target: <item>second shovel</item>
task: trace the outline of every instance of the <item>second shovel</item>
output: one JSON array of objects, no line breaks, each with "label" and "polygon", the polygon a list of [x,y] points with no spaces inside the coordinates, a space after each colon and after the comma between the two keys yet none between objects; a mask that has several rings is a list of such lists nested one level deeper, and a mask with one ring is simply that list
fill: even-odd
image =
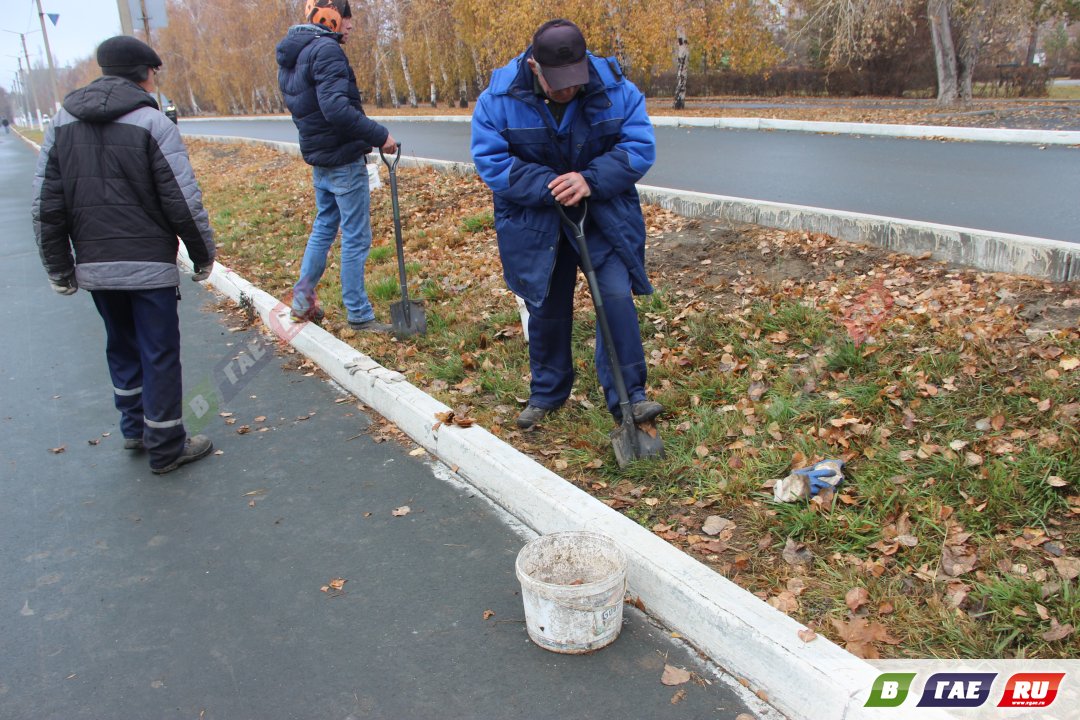
[{"label": "second shovel", "polygon": [[396,168],[401,156],[401,146],[399,143],[392,161],[380,150],[380,156],[388,168],[392,205],[396,248],[401,294],[401,300],[392,304],[390,308],[392,331],[395,335],[402,336],[420,335],[426,333],[426,318],[424,309],[421,303],[409,299],[408,295],[405,263],[397,185]]}]

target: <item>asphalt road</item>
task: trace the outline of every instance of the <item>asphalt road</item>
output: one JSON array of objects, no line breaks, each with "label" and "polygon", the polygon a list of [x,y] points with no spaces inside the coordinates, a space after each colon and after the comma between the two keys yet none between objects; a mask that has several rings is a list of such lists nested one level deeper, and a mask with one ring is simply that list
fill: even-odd
[{"label": "asphalt road", "polygon": [[[779,132],[657,127],[658,161],[642,182],[661,187],[810,206],[1076,242],[1080,240],[1080,150],[1069,147],[939,141]],[[455,122],[394,121],[386,123],[406,155],[469,162],[469,123]],[[289,119],[180,122],[183,134],[217,134],[297,142],[297,131]]]},{"label": "asphalt road", "polygon": [[[274,343],[253,330],[230,331],[210,305],[216,298],[204,288],[182,278],[180,310],[187,428],[210,435],[221,452],[163,477],[151,475],[145,454],[123,451],[104,355],[104,329],[87,292],[63,298],[50,291],[34,242],[30,211],[35,154],[14,135],[0,136],[0,259],[5,269],[0,288],[5,310],[0,319],[0,606],[0,720],[115,720],[456,719],[707,720],[739,716],[777,718],[731,678],[722,679],[635,608],[627,608],[621,635],[610,647],[582,657],[544,651],[528,640],[514,560],[525,540],[473,490],[396,442],[378,442],[366,431],[372,419],[354,402],[340,402],[342,390],[310,374],[284,370]],[[660,682],[666,663],[690,669],[703,681],[670,688]],[[320,591],[333,577],[347,580],[340,594]],[[218,411],[234,414],[231,427]]]}]

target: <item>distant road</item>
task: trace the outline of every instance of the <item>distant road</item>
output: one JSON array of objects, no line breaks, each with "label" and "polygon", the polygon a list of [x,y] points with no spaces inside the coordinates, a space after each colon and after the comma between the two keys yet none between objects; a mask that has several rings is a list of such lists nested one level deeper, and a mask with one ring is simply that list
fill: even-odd
[{"label": "distant road", "polygon": [[[654,186],[886,216],[1080,243],[1080,148],[995,143],[955,142],[783,132],[657,127],[658,161],[642,182]],[[468,122],[392,121],[386,123],[408,156],[470,162]],[[183,134],[225,135],[297,142],[297,133],[290,119],[179,122]]]}]

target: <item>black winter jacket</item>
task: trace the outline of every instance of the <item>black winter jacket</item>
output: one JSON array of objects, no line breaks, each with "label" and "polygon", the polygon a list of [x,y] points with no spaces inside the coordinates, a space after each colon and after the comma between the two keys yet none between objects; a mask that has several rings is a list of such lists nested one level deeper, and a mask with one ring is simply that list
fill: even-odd
[{"label": "black winter jacket", "polygon": [[362,107],[355,75],[340,44],[340,35],[315,24],[292,26],[276,48],[279,86],[299,132],[301,153],[307,163],[314,166],[333,167],[355,162],[371,151],[372,146],[381,147],[389,135],[388,129],[367,117]]},{"label": "black winter jacket", "polygon": [[176,260],[179,235],[196,267],[209,267],[215,255],[213,235],[189,158],[176,125],[160,112],[154,99],[133,81],[107,75],[67,95],[44,138],[34,179],[33,222],[42,261],[51,280],[64,285],[75,274],[79,287],[90,290],[140,290],[176,286],[180,280]]}]

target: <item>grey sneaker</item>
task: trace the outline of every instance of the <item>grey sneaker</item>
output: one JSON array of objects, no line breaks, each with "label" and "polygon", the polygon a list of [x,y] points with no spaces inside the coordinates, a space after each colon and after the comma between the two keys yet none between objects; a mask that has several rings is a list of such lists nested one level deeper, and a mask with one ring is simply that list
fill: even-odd
[{"label": "grey sneaker", "polygon": [[159,475],[173,471],[183,465],[197,461],[209,455],[214,449],[212,441],[204,435],[196,435],[187,437],[182,453],[172,463],[161,468],[150,468],[153,473]]},{"label": "grey sneaker", "polygon": [[392,326],[388,324],[379,322],[374,319],[362,322],[349,322],[349,326],[354,330],[363,332],[388,333],[392,332]]},{"label": "grey sneaker", "polygon": [[541,408],[530,404],[520,413],[516,420],[516,424],[520,429],[527,430],[531,429],[545,417],[554,412],[554,409]]},{"label": "grey sneaker", "polygon": [[145,450],[144,441],[140,438],[125,438],[123,447],[125,450],[136,451],[141,451]]}]

